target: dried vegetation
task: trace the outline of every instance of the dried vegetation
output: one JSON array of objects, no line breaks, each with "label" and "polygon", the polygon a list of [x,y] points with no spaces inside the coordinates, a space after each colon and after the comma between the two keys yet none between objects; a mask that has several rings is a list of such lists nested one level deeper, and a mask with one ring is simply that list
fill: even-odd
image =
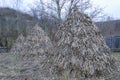
[{"label": "dried vegetation", "polygon": [[[56,43],[54,47],[52,43],[52,42],[44,31],[37,25],[29,32],[26,38],[25,38],[21,35],[19,36],[7,57],[5,56],[7,55],[1,55],[4,57],[3,62],[4,63],[0,65],[1,70],[5,70],[0,72],[0,79],[3,80],[114,80],[119,77],[117,64],[115,59],[112,55],[110,50],[106,45],[104,40],[99,30],[88,16],[80,12],[79,12],[77,8],[74,8],[73,10],[68,16],[67,20],[62,24],[61,25],[55,36],[55,41]],[[7,60],[7,63],[4,62]],[[9,57],[12,56],[12,58]]]}]

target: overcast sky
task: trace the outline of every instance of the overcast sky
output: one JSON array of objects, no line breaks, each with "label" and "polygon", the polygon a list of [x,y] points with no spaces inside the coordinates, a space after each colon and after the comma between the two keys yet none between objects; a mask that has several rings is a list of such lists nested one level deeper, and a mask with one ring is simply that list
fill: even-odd
[{"label": "overcast sky", "polygon": [[[105,14],[109,14],[107,15],[114,17],[116,19],[120,19],[120,0],[92,0],[93,4],[96,6],[101,6],[99,7],[103,8]],[[26,5],[30,5],[36,0],[24,0],[25,3],[29,3]]]},{"label": "overcast sky", "polygon": [[[99,6],[104,9],[104,13],[115,18],[116,19],[120,19],[120,0],[92,0],[92,1],[95,6]],[[24,7],[24,11],[29,10],[29,7],[33,7],[32,6],[35,0],[23,0]],[[8,5],[10,6],[11,2],[14,2],[14,0],[0,0],[0,4],[1,5],[4,6],[1,4],[5,3],[4,4],[5,6]],[[3,2],[3,3],[2,3],[1,2]]]},{"label": "overcast sky", "polygon": [[116,17],[114,18],[119,18],[120,20],[120,0],[92,0],[94,4],[99,5],[99,6],[104,8],[104,12],[111,16]]}]

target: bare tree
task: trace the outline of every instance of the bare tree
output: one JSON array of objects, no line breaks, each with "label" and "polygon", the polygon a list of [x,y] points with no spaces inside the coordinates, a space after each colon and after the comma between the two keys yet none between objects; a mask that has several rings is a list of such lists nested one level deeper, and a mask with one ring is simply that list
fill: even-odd
[{"label": "bare tree", "polygon": [[60,23],[62,20],[62,9],[63,11],[67,3],[67,0],[51,0],[51,4],[53,4],[47,7],[49,8],[53,11],[55,12],[53,13],[56,13],[58,20]]},{"label": "bare tree", "polygon": [[22,3],[23,0],[14,0],[12,6],[14,9],[20,10]]},{"label": "bare tree", "polygon": [[68,0],[69,2],[68,9],[70,13],[75,4],[77,6],[81,12],[84,12],[88,9],[92,7],[92,5],[90,1],[91,0]]},{"label": "bare tree", "polygon": [[79,8],[79,12],[80,10],[81,12],[86,14],[90,16],[93,20],[96,20],[96,18],[99,19],[99,18],[103,18],[105,15],[102,13],[103,9],[98,6],[94,6],[91,1],[92,0],[68,0],[69,2],[69,4],[67,8],[69,14],[70,13],[72,9],[75,5]]},{"label": "bare tree", "polygon": [[51,13],[55,14],[51,16],[55,18],[60,22],[61,22],[63,18],[66,18],[63,16],[67,16],[71,11],[74,6],[74,5],[78,5],[77,6],[81,12],[88,14],[92,19],[93,17],[93,19],[97,17],[98,18],[99,17],[103,17],[103,13],[101,16],[102,10],[102,9],[97,6],[98,7],[94,7],[91,1],[92,0],[51,0],[47,3],[43,2],[45,1],[40,0],[39,2],[43,1],[37,5],[41,5],[45,7],[45,9],[47,9],[49,13],[47,13],[51,15]]}]

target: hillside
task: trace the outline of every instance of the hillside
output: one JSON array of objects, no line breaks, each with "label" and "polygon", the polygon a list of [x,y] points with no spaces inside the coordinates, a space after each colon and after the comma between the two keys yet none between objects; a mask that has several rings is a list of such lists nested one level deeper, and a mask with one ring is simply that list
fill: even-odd
[{"label": "hillside", "polygon": [[24,29],[26,26],[31,26],[29,25],[33,26],[30,24],[33,24],[34,26],[35,22],[34,20],[36,19],[31,16],[25,13],[23,13],[19,11],[13,10],[15,9],[5,8],[0,8],[0,31],[1,29],[0,34],[1,35],[13,34],[13,32],[17,34],[22,32],[20,30]]},{"label": "hillside", "polygon": [[120,20],[110,20],[112,21],[99,22],[96,23],[96,24],[100,29],[104,37],[105,36],[118,35],[120,35]]},{"label": "hillside", "polygon": [[16,39],[18,35],[22,33],[24,35],[26,35],[27,31],[33,26],[37,23],[36,22],[37,19],[33,17],[28,14],[18,11],[14,10],[15,9],[5,8],[0,8],[0,46],[7,46],[5,45],[9,46],[8,45],[10,46],[15,39]]},{"label": "hillside", "polygon": [[[11,9],[11,8],[0,8],[0,17],[7,17],[7,18],[17,18],[17,15],[18,17],[26,20],[32,20],[35,19],[33,17],[25,13],[23,13],[19,11],[16,11],[17,10]],[[19,15],[19,16],[18,15]]]}]

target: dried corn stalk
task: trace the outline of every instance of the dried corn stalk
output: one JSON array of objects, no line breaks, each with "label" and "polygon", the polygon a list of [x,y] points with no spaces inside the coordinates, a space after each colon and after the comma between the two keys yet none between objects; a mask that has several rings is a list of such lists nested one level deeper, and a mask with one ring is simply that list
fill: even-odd
[{"label": "dried corn stalk", "polygon": [[12,47],[10,51],[11,54],[16,54],[20,52],[21,52],[21,50],[23,47],[23,45],[25,38],[22,34],[20,34]]},{"label": "dried corn stalk", "polygon": [[[17,54],[16,55],[16,59],[18,62],[16,65],[18,69],[16,74],[23,75],[24,73],[24,76],[23,77],[27,79],[25,80],[37,80],[35,79],[40,80],[40,79],[43,80],[40,78],[50,78],[51,72],[51,67],[53,60],[52,62],[53,50],[53,46],[50,39],[49,38],[45,32],[37,25],[31,29],[31,30],[28,34],[26,38],[20,43],[23,45],[19,46],[17,44],[19,44],[17,40],[16,42],[17,48],[15,48]],[[20,51],[17,50],[21,49],[20,50]],[[20,40],[19,38],[18,40]],[[30,76],[27,76],[28,75]]]},{"label": "dried corn stalk", "polygon": [[80,12],[79,12],[77,8],[74,8],[72,12],[69,14],[67,19],[59,28],[59,29],[56,34],[55,39],[57,43],[56,46],[56,53],[54,57],[54,72],[57,77],[61,77],[65,75],[70,79],[67,80],[74,80],[72,79],[81,80],[104,80],[106,76],[117,70],[115,59],[111,56],[111,52],[107,45],[106,45],[102,35],[101,34],[99,30],[94,24],[90,18],[86,15]]}]

